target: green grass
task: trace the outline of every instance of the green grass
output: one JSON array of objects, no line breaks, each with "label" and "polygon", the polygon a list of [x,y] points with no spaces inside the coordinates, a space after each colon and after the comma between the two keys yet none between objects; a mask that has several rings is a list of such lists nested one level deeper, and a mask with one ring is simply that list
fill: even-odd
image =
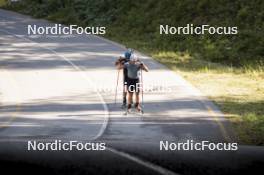
[{"label": "green grass", "polygon": [[230,120],[239,138],[240,143],[256,145],[264,145],[264,71],[264,67],[261,66],[257,68],[236,68],[208,62],[201,60],[194,59],[187,53],[162,53],[157,52],[152,54],[154,58],[176,72],[180,74],[189,81],[217,104],[220,108]]}]

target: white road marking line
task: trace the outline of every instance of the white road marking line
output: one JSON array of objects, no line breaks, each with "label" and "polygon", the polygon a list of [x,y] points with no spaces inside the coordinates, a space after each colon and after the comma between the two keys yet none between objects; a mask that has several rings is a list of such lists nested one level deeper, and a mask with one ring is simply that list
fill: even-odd
[{"label": "white road marking line", "polygon": [[124,152],[116,150],[112,148],[107,147],[109,148],[106,149],[116,154],[128,159],[141,165],[146,167],[159,173],[163,175],[180,175],[177,173],[175,173],[170,170],[167,169],[152,163],[144,160],[142,160],[136,157]]}]

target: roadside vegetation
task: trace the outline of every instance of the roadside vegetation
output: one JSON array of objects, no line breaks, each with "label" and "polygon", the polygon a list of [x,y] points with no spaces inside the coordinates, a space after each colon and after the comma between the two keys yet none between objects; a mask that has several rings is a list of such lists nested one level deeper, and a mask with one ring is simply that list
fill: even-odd
[{"label": "roadside vegetation", "polygon": [[[200,0],[194,3],[194,0],[168,0],[164,1],[150,0],[143,1],[137,0],[132,1],[126,0],[39,0],[24,0],[19,3],[12,5],[5,6],[5,8],[10,9],[39,18],[44,18],[49,20],[66,24],[77,24],[81,26],[86,26],[90,25],[107,27],[107,37],[143,52],[154,57],[155,59],[181,74],[215,102],[222,110],[231,121],[239,137],[241,143],[260,145],[264,145],[264,32],[264,1],[260,0],[254,0],[250,1],[240,0],[233,1],[225,0],[220,1],[214,0]],[[192,24],[196,25],[209,24],[212,26],[237,26],[239,30],[238,35],[159,35],[159,24],[167,24],[173,26],[186,26],[186,24]]]},{"label": "roadside vegetation", "polygon": [[0,0],[0,7],[1,7],[7,4],[7,1],[5,0]]},{"label": "roadside vegetation", "polygon": [[239,137],[240,142],[246,144],[264,145],[263,139],[264,137],[264,71],[263,67],[255,68],[240,67],[240,68],[228,66],[216,63],[209,62],[192,58],[188,53],[173,53],[160,52],[153,55],[156,59],[171,69],[179,73],[199,89],[217,104],[233,124],[233,126]]}]

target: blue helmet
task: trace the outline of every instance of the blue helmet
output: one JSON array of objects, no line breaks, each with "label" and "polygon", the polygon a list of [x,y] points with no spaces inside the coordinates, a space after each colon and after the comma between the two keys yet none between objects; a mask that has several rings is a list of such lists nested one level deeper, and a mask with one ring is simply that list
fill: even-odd
[{"label": "blue helmet", "polygon": [[133,51],[132,49],[128,49],[124,54],[124,56],[126,59],[130,59],[131,55],[132,55]]}]

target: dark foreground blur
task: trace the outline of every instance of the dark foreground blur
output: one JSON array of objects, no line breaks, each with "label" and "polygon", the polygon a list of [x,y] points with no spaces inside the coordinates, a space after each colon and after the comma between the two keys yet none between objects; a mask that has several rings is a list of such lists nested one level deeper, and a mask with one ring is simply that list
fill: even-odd
[{"label": "dark foreground blur", "polygon": [[[119,155],[108,150],[99,152],[79,151],[65,152],[67,151],[58,151],[54,152],[48,151],[28,152],[26,149],[26,143],[1,143],[0,152],[0,166],[2,172],[10,172],[7,174],[14,174],[18,172],[25,174],[61,174],[65,175],[69,174],[73,175],[86,174],[135,174],[140,175],[161,174],[151,169]],[[264,152],[262,147],[252,149],[248,147],[240,147],[238,152],[199,152],[195,151],[181,152],[160,152],[157,148],[147,144],[141,145],[132,144],[108,143],[114,148],[146,161],[175,172],[176,174],[195,175],[242,174],[260,174],[263,168],[264,162]]]}]

